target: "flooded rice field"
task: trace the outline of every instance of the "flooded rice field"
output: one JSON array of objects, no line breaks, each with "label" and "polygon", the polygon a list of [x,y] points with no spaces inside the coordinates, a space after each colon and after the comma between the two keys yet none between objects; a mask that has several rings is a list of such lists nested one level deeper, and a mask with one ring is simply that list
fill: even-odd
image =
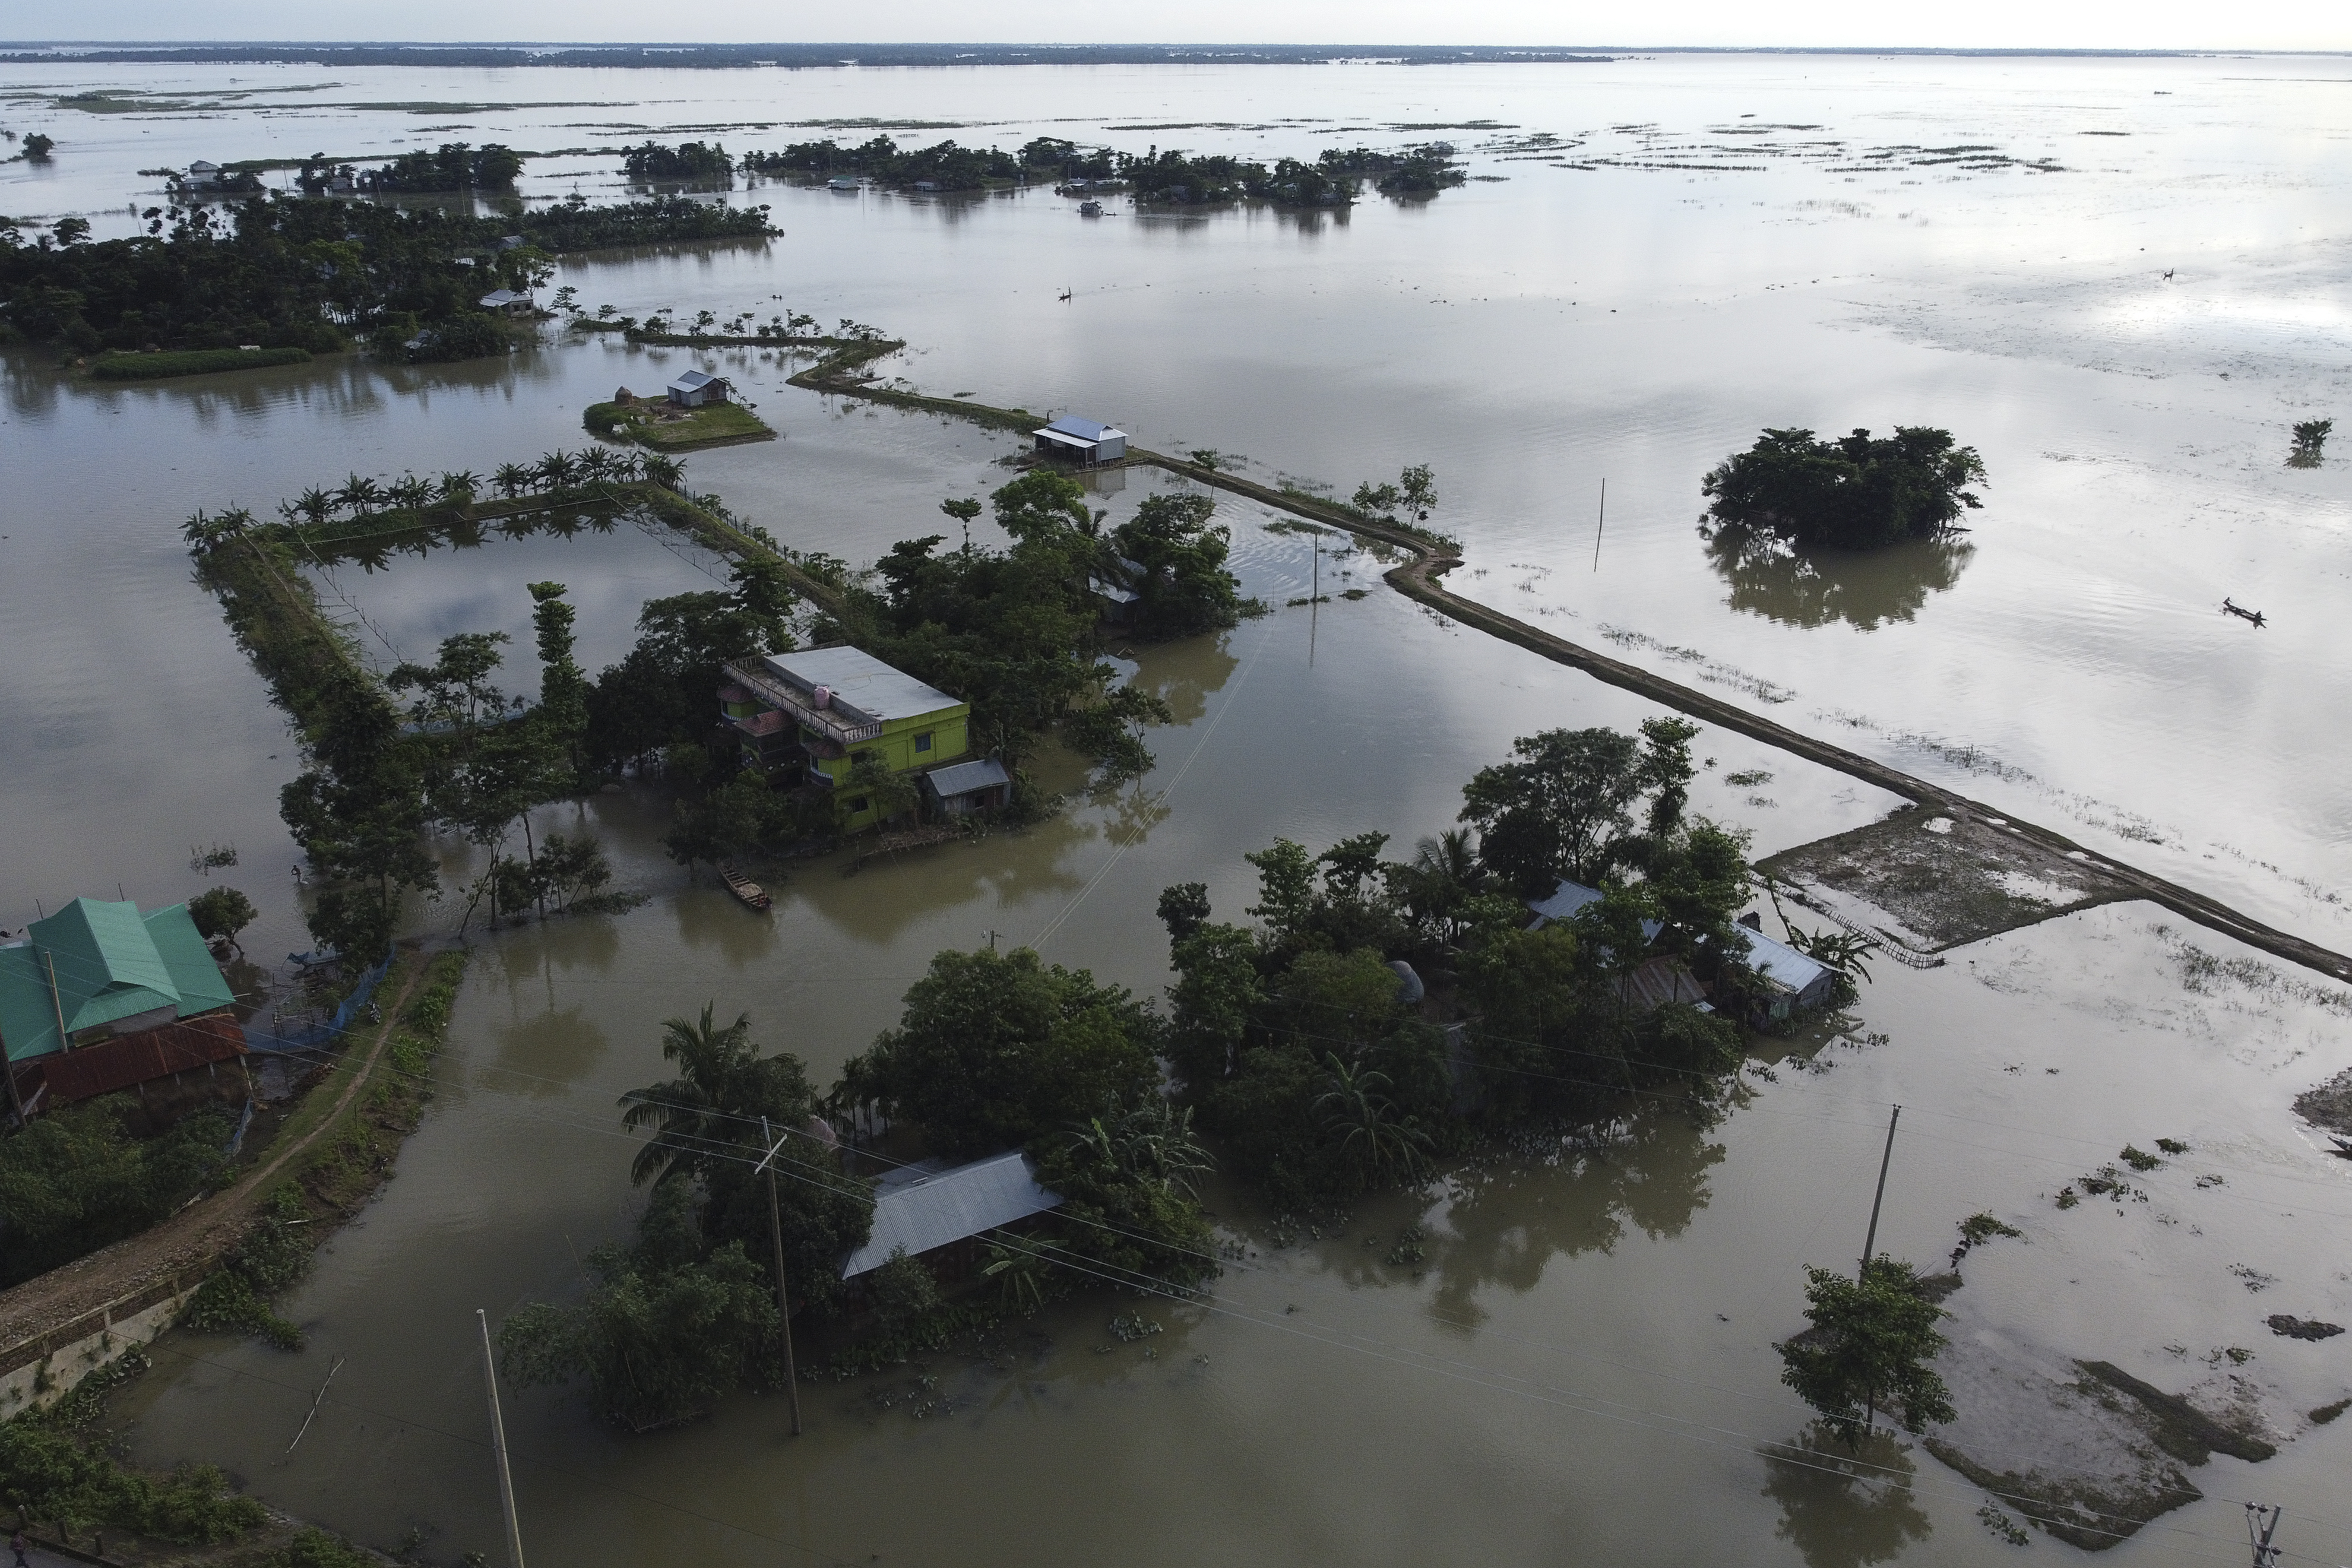
[{"label": "flooded rice field", "polygon": [[[1151,448],[1244,454],[1250,476],[1349,488],[1426,461],[1467,559],[1453,589],[1944,784],[2340,949],[2352,943],[2340,600],[2352,562],[2348,466],[2285,467],[2288,423],[2352,407],[2352,243],[2341,61],[1667,57],[1601,66],[792,72],[339,72],[288,67],[12,67],[5,118],[58,141],[50,168],[0,167],[0,212],[121,226],[156,165],[494,140],[535,152],[527,193],[620,194],[619,142],[713,134],[734,148],[921,120],[894,136],[1013,145],[1037,134],[1270,157],[1444,135],[1469,154],[1474,183],[1421,204],[1367,200],[1344,215],[1080,216],[1049,191],[970,200],[755,187],[784,235],[766,246],[568,262],[556,281],[627,313],[788,308],[878,324],[909,348],[878,368],[929,392],[1115,420]],[[1580,1142],[1498,1153],[1314,1235],[1220,1197],[1239,1255],[1200,1302],[1070,1301],[993,1350],[815,1390],[797,1444],[776,1400],[739,1399],[696,1427],[631,1438],[545,1392],[509,1405],[526,1538],[541,1561],[972,1563],[1504,1561],[1977,1563],[2013,1552],[1969,1474],[2009,1469],[2081,1361],[2238,1413],[2278,1449],[2268,1460],[2123,1450],[2202,1494],[2111,1546],[2116,1563],[2236,1562],[2242,1500],[2284,1502],[2303,1561],[2352,1558],[2339,1477],[2352,1430],[2308,1416],[2352,1393],[2352,1352],[2273,1334],[2270,1315],[2346,1321],[2352,1172],[2289,1107],[2352,1061],[2352,993],[2126,902],[1951,946],[1931,968],[1883,961],[1850,1017],[1751,1059],[1737,1109],[1707,1126],[1663,1100]],[[803,862],[762,923],[662,856],[667,803],[648,788],[544,813],[593,818],[644,907],[485,939],[397,1178],[288,1307],[311,1337],[303,1355],[181,1335],[129,1397],[142,1459],[216,1458],[272,1502],[387,1547],[418,1526],[439,1558],[496,1542],[472,1315],[577,1290],[583,1256],[635,1214],[615,1096],[660,1076],[659,1021],[715,1000],[829,1081],[940,947],[1016,942],[1150,995],[1167,981],[1157,891],[1200,879],[1228,918],[1249,900],[1246,850],[1383,829],[1405,843],[1451,824],[1468,774],[1538,727],[1633,724],[1660,710],[1388,593],[1369,552],[1333,553],[1226,497],[1244,591],[1276,604],[1338,580],[1374,591],[1133,655],[1178,715],[1146,779],[1073,804],[1047,824],[866,867]],[[689,477],[789,545],[863,562],[1002,481],[1009,435],[793,391],[778,354],[566,341],[554,331],[509,362],[404,368],[357,359],[124,389],[72,380],[14,350],[5,363],[0,814],[11,826],[0,925],[83,892],[184,898],[191,845],[236,843],[263,955],[303,946],[276,802],[295,747],[187,566],[180,518],[362,475],[488,468],[581,443],[583,406],[701,364],[735,376],[782,440],[692,455]],[[1771,1346],[1799,1324],[1803,1266],[1854,1257],[1892,1104],[1904,1106],[1881,1245],[1929,1267],[1980,1210],[2022,1232],[1970,1251],[1954,1296],[1954,1386],[1985,1390],[1948,1445],[1817,1453]],[[1866,561],[1727,559],[1696,534],[1699,475],[1767,425],[1884,426],[1940,424],[1982,451],[1992,480],[1967,539]],[[714,558],[626,522],[314,566],[371,657],[418,657],[450,630],[509,630],[528,685],[525,581],[569,582],[591,669],[625,649],[637,601],[708,584]],[[1751,831],[1759,857],[1881,820],[1892,796],[1712,729],[1694,808]],[[2083,1181],[2164,1137],[2186,1150],[2096,1189]],[[292,1458],[283,1450],[335,1355],[335,1396]],[[99,87],[155,98],[106,115],[62,100]],[[1161,480],[1138,470],[1098,503],[1120,513]],[[1135,1309],[1165,1331],[1129,1343],[1103,1325]],[[2269,612],[2260,631],[2217,613],[2223,594]],[[1420,1226],[1423,1259],[1388,1262],[1402,1227]]]}]

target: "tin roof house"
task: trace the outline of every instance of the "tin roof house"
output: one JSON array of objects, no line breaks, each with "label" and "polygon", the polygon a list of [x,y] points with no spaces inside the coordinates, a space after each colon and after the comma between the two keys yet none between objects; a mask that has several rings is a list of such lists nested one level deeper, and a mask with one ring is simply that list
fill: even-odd
[{"label": "tin roof house", "polygon": [[142,915],[134,903],[79,899],[29,927],[23,938],[0,947],[0,1030],[14,1103],[25,1113],[129,1088],[154,1110],[151,1084],[200,1071],[208,1082],[221,1080],[220,1064],[228,1063],[234,1088],[245,1088],[243,1030],[227,1013],[235,997],[184,904]]},{"label": "tin roof house", "polygon": [[729,402],[730,384],[725,379],[697,370],[686,371],[669,382],[666,390],[670,402],[679,406],[690,408],[710,403]]},{"label": "tin roof house", "polygon": [[936,1159],[900,1168],[882,1177],[877,1186],[872,1227],[867,1241],[845,1259],[842,1278],[851,1281],[886,1264],[897,1252],[925,1260],[938,1275],[950,1279],[968,1272],[977,1237],[1061,1206],[1065,1198],[1037,1183],[1034,1164],[1017,1149],[950,1168]]},{"label": "tin roof house", "polygon": [[1113,427],[1093,420],[1065,416],[1033,433],[1037,454],[1086,465],[1121,460],[1127,455],[1128,434]]}]

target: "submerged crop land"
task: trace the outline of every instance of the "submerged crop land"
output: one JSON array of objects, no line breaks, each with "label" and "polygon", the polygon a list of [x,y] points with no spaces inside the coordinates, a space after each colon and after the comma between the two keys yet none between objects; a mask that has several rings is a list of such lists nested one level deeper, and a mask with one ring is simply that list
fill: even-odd
[{"label": "submerged crop land", "polygon": [[2215,58],[683,47],[677,52],[211,46],[13,52],[2,64],[0,413],[19,463],[0,509],[6,869],[0,893],[0,1489],[41,1540],[117,1562],[496,1562],[509,1531],[482,1385],[490,1341],[520,1537],[533,1561],[680,1563],[1727,1562],[2242,1561],[2247,1502],[2282,1507],[2285,1561],[2343,1561],[2352,1121],[2352,919],[2331,716],[2352,697],[2332,636],[2347,472],[2326,436],[2352,386],[2319,320],[2345,287],[2344,105],[2310,59]]}]

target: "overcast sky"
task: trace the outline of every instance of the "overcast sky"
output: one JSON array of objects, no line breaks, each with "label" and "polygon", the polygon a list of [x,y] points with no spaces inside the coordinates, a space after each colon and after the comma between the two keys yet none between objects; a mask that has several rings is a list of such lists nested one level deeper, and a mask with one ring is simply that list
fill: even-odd
[{"label": "overcast sky", "polygon": [[1648,5],[1565,0],[1129,0],[1122,5],[1053,5],[1000,0],[887,0],[847,5],[793,0],[696,0],[695,5],[649,8],[636,0],[342,0],[326,6],[309,0],[89,0],[88,4],[13,7],[0,32],[8,38],[138,39],[717,41],[1213,42],[2038,47],[2352,49],[2352,0],[1975,0],[1975,4],[1890,5],[1880,0],[1691,0]]}]

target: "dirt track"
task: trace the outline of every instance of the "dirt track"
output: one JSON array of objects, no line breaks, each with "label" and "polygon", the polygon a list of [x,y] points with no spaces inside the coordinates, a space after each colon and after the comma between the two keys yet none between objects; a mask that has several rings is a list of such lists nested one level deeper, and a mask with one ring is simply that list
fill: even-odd
[{"label": "dirt track", "polygon": [[398,992],[382,1005],[382,1020],[359,1063],[326,1112],[307,1133],[276,1149],[232,1186],[196,1204],[152,1228],[0,1292],[0,1372],[39,1357],[21,1354],[37,1342],[173,1277],[205,1272],[239,1238],[261,1197],[287,1166],[332,1130],[367,1082],[392,1038],[400,1011],[425,968],[422,962],[406,963]]}]

